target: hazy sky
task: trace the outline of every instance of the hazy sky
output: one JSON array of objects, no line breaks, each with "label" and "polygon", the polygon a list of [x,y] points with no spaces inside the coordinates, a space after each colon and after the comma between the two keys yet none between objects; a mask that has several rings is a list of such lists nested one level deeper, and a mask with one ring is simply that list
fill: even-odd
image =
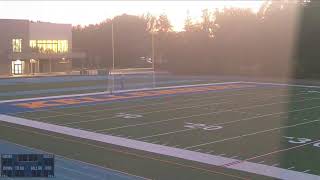
[{"label": "hazy sky", "polygon": [[234,0],[232,1],[0,1],[0,18],[11,19],[27,19],[37,21],[36,20],[60,23],[70,23],[74,25],[85,25],[98,23],[108,18],[125,13],[135,15],[140,15],[144,13],[150,12],[151,14],[158,15],[165,12],[168,16],[175,30],[182,30],[188,9],[192,18],[196,21],[200,19],[202,9],[213,9],[234,6],[234,7],[249,8],[256,12],[257,12],[263,1],[258,0],[238,1]]}]

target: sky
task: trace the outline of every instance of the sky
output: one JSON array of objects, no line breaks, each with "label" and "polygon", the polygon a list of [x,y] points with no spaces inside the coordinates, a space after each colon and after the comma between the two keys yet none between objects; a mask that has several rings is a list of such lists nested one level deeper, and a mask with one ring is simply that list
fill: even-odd
[{"label": "sky", "polygon": [[254,12],[258,11],[263,2],[260,0],[256,0],[238,1],[234,0],[232,1],[0,1],[0,19],[26,19],[36,21],[41,21],[57,23],[66,23],[74,25],[81,25],[83,26],[91,24],[95,24],[104,21],[104,20],[124,13],[134,15],[141,15],[148,12],[157,16],[163,13],[167,14],[174,30],[179,31],[183,30],[184,23],[188,10],[190,15],[195,22],[200,20],[203,9],[222,9],[225,7],[230,7],[249,8]]}]

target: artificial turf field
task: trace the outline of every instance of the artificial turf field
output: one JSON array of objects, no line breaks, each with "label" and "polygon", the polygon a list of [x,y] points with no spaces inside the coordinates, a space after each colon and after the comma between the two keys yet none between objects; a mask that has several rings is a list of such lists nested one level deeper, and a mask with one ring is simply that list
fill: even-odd
[{"label": "artificial turf field", "polygon": [[[242,82],[227,82],[203,85],[163,88],[141,91],[131,91],[112,94],[96,94],[74,97],[22,100],[16,100],[0,103],[0,112],[6,116],[0,116],[0,126],[1,138],[10,141],[68,157],[118,170],[151,179],[171,180],[234,179],[320,179],[320,137],[320,87],[312,86],[295,86],[283,84],[254,83]],[[104,138],[100,141],[87,137],[80,136],[78,132],[86,134],[93,132]],[[42,122],[50,128],[52,124],[60,126],[46,130],[35,125],[33,121]],[[34,120],[24,125],[6,119],[7,115],[11,117],[18,117],[17,121]],[[57,133],[56,128],[68,127],[67,133]],[[125,141],[128,146],[122,146]],[[83,131],[73,131],[74,129]]]}]

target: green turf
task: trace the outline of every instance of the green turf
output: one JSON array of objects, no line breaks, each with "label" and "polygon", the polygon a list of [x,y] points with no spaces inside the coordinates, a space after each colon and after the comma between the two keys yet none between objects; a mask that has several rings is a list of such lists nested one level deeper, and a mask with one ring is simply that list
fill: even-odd
[{"label": "green turf", "polygon": [[[61,108],[52,108],[42,111],[19,113],[15,116],[77,128],[159,144],[164,144],[206,153],[213,150],[212,154],[227,157],[237,156],[237,159],[269,165],[275,165],[282,168],[292,168],[296,171],[306,171],[311,174],[320,175],[319,157],[320,147],[312,144],[289,150],[284,150],[300,144],[289,143],[287,137],[308,138],[314,141],[319,140],[320,114],[320,93],[308,92],[311,88],[294,88],[266,86],[246,89],[183,95],[129,100],[124,102],[102,103],[88,106]],[[28,127],[12,131],[12,127],[5,129],[4,123],[0,123],[0,129],[3,134],[3,138],[29,146],[35,147],[66,156],[109,167],[154,179],[234,179],[235,177],[205,171],[201,168],[253,179],[269,179],[269,178],[197,163],[113,146],[86,140],[76,141],[80,139],[44,132],[44,134],[33,134],[42,131],[36,130],[31,131]],[[189,129],[185,127],[186,123],[199,123],[209,125],[221,126],[221,129],[209,131],[202,129]],[[118,117],[119,113],[125,113],[143,116],[137,118],[129,119]],[[31,142],[25,141],[31,135],[35,140]],[[49,137],[45,134],[55,135]],[[276,153],[279,149],[284,151]],[[109,149],[122,151],[118,152]]]},{"label": "green turf", "polygon": [[[45,97],[49,96],[64,95],[78,94],[89,93],[101,92],[111,90],[108,88],[108,84],[107,80],[98,80],[94,81],[90,81],[86,81],[64,82],[38,83],[30,83],[26,84],[24,83],[12,85],[0,85],[0,100],[7,100],[27,98]],[[1,93],[12,92],[16,92],[18,93],[24,91],[31,91],[56,89],[57,90],[66,88],[89,87],[93,86],[97,86],[95,89],[85,90],[74,89],[74,90],[55,92],[40,92],[36,94],[17,94],[13,96],[1,96]],[[191,82],[185,81],[166,84],[166,82],[162,80],[161,83],[156,83],[156,87],[166,87],[169,85],[173,86],[184,85],[189,84],[187,85],[206,83],[212,83],[219,82],[221,81],[213,80],[207,81],[209,80],[189,81]],[[147,84],[145,88],[151,88],[153,84],[150,81],[132,80],[130,81],[124,82],[124,89],[130,89],[131,85],[135,83],[143,83]],[[168,79],[167,83],[171,81]],[[121,90],[116,88],[115,90]],[[114,82],[119,83],[120,82]]]}]

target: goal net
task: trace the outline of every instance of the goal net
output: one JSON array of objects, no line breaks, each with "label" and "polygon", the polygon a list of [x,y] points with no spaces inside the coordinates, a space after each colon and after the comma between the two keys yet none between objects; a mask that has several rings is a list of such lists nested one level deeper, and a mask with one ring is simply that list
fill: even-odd
[{"label": "goal net", "polygon": [[109,71],[108,84],[108,90],[112,93],[114,93],[128,90],[132,90],[136,89],[137,90],[148,89],[152,89],[156,87],[155,77],[155,73],[153,68],[128,68],[126,69],[114,69]]}]

